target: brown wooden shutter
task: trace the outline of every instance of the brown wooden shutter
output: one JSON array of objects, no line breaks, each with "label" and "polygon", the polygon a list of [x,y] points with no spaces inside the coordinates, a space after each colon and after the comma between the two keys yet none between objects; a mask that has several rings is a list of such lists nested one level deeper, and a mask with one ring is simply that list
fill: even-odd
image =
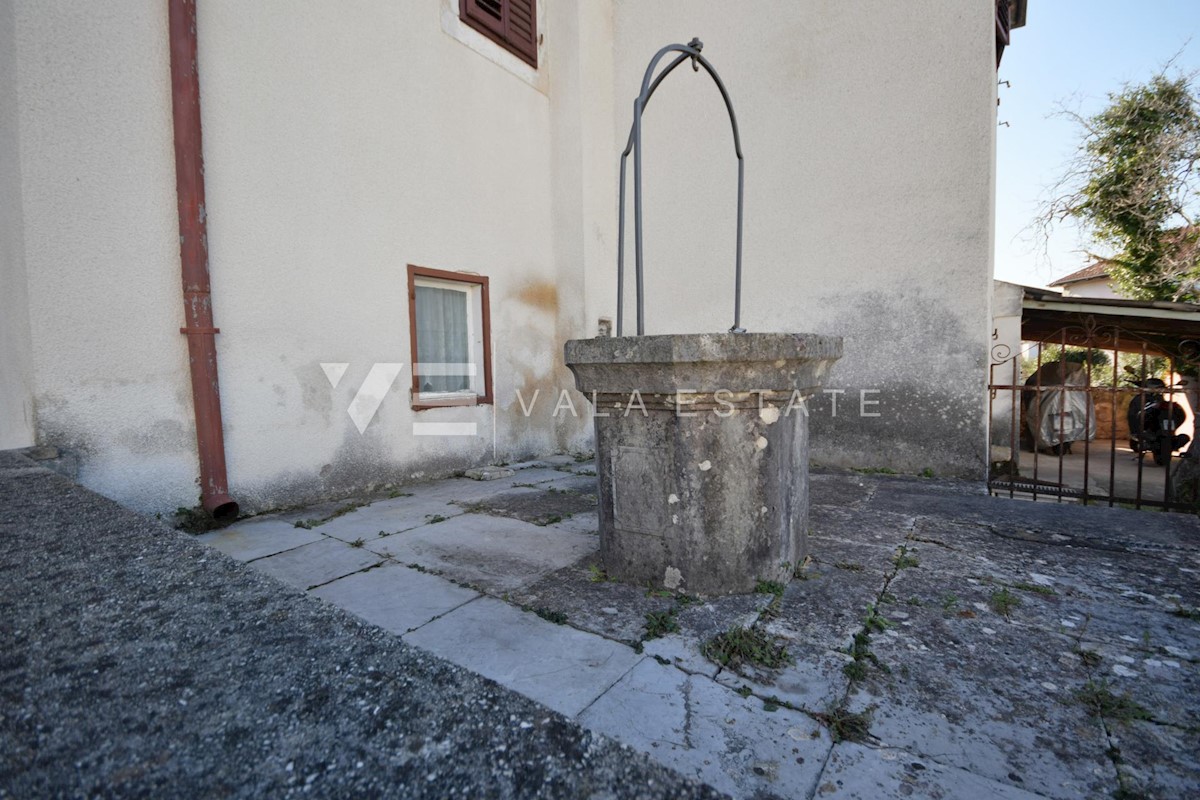
[{"label": "brown wooden shutter", "polygon": [[505,36],[509,45],[536,67],[537,45],[536,0],[505,0],[504,4],[506,12],[505,25]]},{"label": "brown wooden shutter", "polygon": [[490,31],[500,36],[504,36],[503,10],[504,0],[462,0],[460,7],[461,16],[486,28]]},{"label": "brown wooden shutter", "polygon": [[537,43],[536,0],[460,0],[460,19],[495,41],[536,68],[537,64]]}]

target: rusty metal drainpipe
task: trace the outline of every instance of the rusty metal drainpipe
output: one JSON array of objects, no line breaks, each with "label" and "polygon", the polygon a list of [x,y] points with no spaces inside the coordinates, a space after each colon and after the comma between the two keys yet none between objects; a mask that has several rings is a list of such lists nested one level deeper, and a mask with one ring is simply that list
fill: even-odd
[{"label": "rusty metal drainpipe", "polygon": [[171,71],[174,143],[183,292],[186,324],[179,332],[187,335],[199,459],[202,506],[219,521],[237,518],[239,506],[228,494],[215,340],[218,330],[213,323],[209,272],[197,51],[195,0],[169,0],[170,67]]}]

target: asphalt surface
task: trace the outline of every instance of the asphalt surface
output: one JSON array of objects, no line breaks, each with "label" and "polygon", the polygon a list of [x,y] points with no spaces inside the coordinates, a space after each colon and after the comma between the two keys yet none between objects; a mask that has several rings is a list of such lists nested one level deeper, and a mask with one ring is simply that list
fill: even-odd
[{"label": "asphalt surface", "polygon": [[718,794],[507,689],[405,643],[396,637],[200,545],[190,537],[135,514],[10,451],[0,453],[0,798],[67,797],[304,797],[707,798]]}]

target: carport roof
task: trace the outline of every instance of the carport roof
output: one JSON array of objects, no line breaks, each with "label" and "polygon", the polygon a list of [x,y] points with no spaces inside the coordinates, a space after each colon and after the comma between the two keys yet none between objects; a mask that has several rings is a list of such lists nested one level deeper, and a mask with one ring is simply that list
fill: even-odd
[{"label": "carport roof", "polygon": [[1200,355],[1200,304],[1066,296],[1054,291],[1032,287],[1022,287],[1022,339],[1028,341],[1058,341],[1064,338],[1067,343],[1109,349],[1140,350],[1144,343],[1150,352],[1196,361]]}]

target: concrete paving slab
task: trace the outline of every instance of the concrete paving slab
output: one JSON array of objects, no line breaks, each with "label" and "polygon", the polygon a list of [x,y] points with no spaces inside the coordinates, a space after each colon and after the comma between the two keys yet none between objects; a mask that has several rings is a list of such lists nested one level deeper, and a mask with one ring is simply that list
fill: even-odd
[{"label": "concrete paving slab", "polygon": [[845,653],[819,650],[811,646],[801,644],[788,648],[795,658],[796,663],[775,669],[760,669],[748,667],[736,672],[726,669],[719,671],[714,678],[720,684],[733,690],[750,691],[758,697],[773,698],[810,713],[821,713],[837,706],[845,696],[849,683],[844,671],[845,667],[852,659]]},{"label": "concrete paving slab", "polygon": [[597,506],[596,492],[583,492],[568,488],[559,488],[553,483],[538,485],[537,490],[520,489],[497,494],[480,501],[460,504],[472,513],[510,517],[542,526],[561,522],[579,513],[594,513]]},{"label": "concrete paving slab", "polygon": [[926,758],[898,749],[869,747],[844,741],[835,746],[817,787],[817,797],[851,800],[872,800],[887,797],[958,798],[975,798],[991,800],[1034,800],[1043,796],[1008,783],[994,781],[961,769],[946,766]]},{"label": "concrete paving slab", "polygon": [[452,579],[499,594],[527,585],[548,573],[574,563],[596,550],[598,546],[597,537],[534,525],[519,520],[467,513],[369,543],[365,546],[379,553],[386,553],[401,563],[414,563],[439,572]]},{"label": "concrete paving slab", "polygon": [[598,536],[599,528],[598,512],[593,511],[577,513],[558,522],[550,523],[549,527],[561,530]]},{"label": "concrete paving slab", "polygon": [[588,728],[602,732],[651,755],[664,764],[738,798],[763,797],[810,797],[832,743],[827,734],[814,719],[785,708],[765,712],[762,699],[743,697],[705,677],[688,674],[650,659],[641,662],[581,715],[579,721]]},{"label": "concrete paving slab", "polygon": [[577,715],[644,658],[628,647],[565,625],[557,625],[498,600],[484,597],[469,603],[405,636],[405,640],[478,673],[568,716]]},{"label": "concrete paving slab", "polygon": [[646,589],[606,580],[597,567],[599,557],[592,557],[552,572],[526,586],[512,591],[509,598],[513,603],[565,614],[571,626],[621,642],[637,642],[645,633],[646,613],[668,611],[674,604],[674,599],[648,595]]},{"label": "concrete paving slab", "polygon": [[382,563],[384,559],[364,548],[354,548],[338,540],[323,537],[323,540],[252,562],[255,568],[300,589],[307,589],[324,584],[342,577]]},{"label": "concrete paving slab", "polygon": [[[667,635],[652,639],[643,642],[643,651],[660,663],[667,662],[674,667],[688,673],[703,675],[714,679],[720,671],[721,667],[702,654],[699,641],[693,637],[676,634]],[[734,690],[741,688],[740,685],[733,685]],[[727,681],[724,685],[729,685]]]},{"label": "concrete paving slab", "polygon": [[479,596],[479,594],[437,577],[399,564],[386,564],[378,568],[352,574],[315,589],[311,593],[387,630],[402,634],[419,627]]},{"label": "concrete paving slab", "polygon": [[314,530],[328,536],[347,542],[359,540],[370,541],[425,525],[436,519],[444,519],[464,513],[463,507],[445,501],[440,498],[408,496],[378,501],[319,525]]},{"label": "concrete paving slab", "polygon": [[293,522],[276,518],[252,519],[237,523],[227,528],[197,536],[196,540],[243,562],[279,553],[324,539],[322,533],[295,527]]}]

